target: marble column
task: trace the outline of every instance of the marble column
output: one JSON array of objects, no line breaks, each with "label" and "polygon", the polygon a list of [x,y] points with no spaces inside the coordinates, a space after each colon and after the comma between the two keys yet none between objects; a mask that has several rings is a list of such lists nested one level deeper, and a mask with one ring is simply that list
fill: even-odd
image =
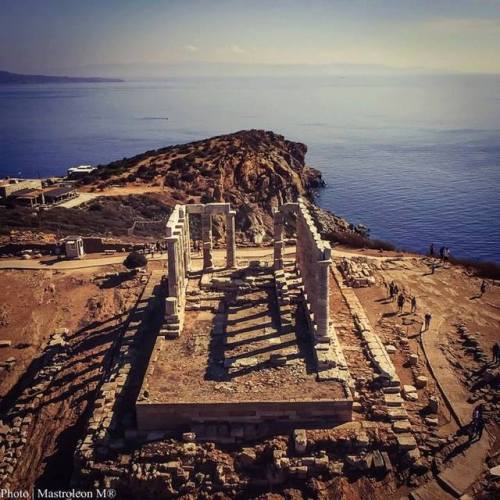
[{"label": "marble column", "polygon": [[274,269],[277,270],[283,269],[284,266],[283,261],[283,250],[284,246],[283,237],[284,230],[283,219],[283,213],[279,211],[275,211],[273,219],[274,231]]},{"label": "marble column", "polygon": [[178,242],[179,240],[177,236],[171,236],[166,238],[167,246],[168,274],[168,295],[171,297],[179,298],[179,271]]},{"label": "marble column", "polygon": [[323,260],[316,263],[317,268],[316,299],[315,303],[316,307],[315,316],[318,332],[318,337],[329,337],[329,319],[330,315],[329,292],[329,288],[330,272],[329,268],[331,264],[331,260]]},{"label": "marble column", "polygon": [[235,211],[229,211],[226,215],[226,241],[227,267],[232,268],[236,267],[236,246],[235,223]]},{"label": "marble column", "polygon": [[201,217],[202,221],[202,231],[203,253],[203,268],[207,270],[212,270],[214,266],[213,264],[212,245],[212,221],[211,214],[204,213]]}]

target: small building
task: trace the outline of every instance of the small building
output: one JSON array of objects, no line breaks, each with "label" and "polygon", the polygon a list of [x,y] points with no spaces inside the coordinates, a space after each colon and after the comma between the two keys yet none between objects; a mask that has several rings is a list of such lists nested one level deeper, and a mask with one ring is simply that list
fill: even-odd
[{"label": "small building", "polygon": [[7,198],[8,205],[22,206],[32,208],[45,203],[44,195],[44,191],[40,189],[22,189],[16,191]]},{"label": "small building", "polygon": [[17,192],[23,190],[38,190],[42,188],[42,181],[38,179],[29,179],[11,178],[6,179],[0,179],[0,200],[4,201],[12,195]]},{"label": "small building", "polygon": [[96,170],[96,167],[92,167],[91,165],[79,165],[81,166],[72,167],[68,169],[68,177],[73,178],[77,178],[82,177]]},{"label": "small building", "polygon": [[72,259],[76,258],[78,259],[84,257],[85,253],[84,251],[83,238],[79,236],[70,236],[64,239],[66,257]]},{"label": "small building", "polygon": [[78,194],[74,187],[70,186],[64,186],[45,190],[44,195],[46,203],[51,205],[61,203],[69,199],[74,198],[78,196]]}]

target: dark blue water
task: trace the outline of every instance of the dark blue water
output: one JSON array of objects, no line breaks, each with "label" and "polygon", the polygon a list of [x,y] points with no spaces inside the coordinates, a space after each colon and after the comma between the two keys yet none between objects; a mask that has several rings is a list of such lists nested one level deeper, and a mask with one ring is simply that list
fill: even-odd
[{"label": "dark blue water", "polygon": [[328,185],[319,198],[320,204],[356,223],[362,222],[370,227],[373,236],[389,240],[406,249],[425,251],[432,240],[437,246],[447,244],[454,255],[500,261],[500,78],[486,76],[358,77],[280,78],[173,79],[166,81],[107,84],[4,86],[0,87],[0,175],[45,176],[64,173],[68,167],[77,164],[100,164],[155,148],[248,128],[270,129],[309,145],[308,163],[322,170]]}]

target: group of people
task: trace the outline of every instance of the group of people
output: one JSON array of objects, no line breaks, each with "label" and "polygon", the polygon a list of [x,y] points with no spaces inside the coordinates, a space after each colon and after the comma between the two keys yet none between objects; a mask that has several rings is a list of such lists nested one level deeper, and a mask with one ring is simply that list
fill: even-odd
[{"label": "group of people", "polygon": [[156,252],[162,252],[166,251],[166,244],[160,241],[159,241],[155,243],[146,244],[143,251],[145,255],[150,255],[153,257]]},{"label": "group of people", "polygon": [[[417,311],[417,301],[416,297],[412,294],[409,298],[402,289],[401,292],[397,284],[393,280],[387,285],[388,289],[389,298],[391,302],[396,301],[398,308],[398,312],[401,316],[404,312],[404,307],[408,299],[410,304],[410,314],[415,314]],[[429,329],[432,317],[432,316],[429,312],[424,315],[424,326],[423,330],[425,331]]]},{"label": "group of people", "polygon": [[[439,250],[439,254],[441,261],[446,262],[448,261],[451,253],[449,248],[446,246],[442,246]],[[429,256],[434,258],[435,254],[435,250],[434,243],[431,243],[430,247],[429,248]]]},{"label": "group of people", "polygon": [[[389,299],[392,301],[396,300],[398,307],[399,313],[402,314],[404,309],[404,305],[405,305],[407,298],[403,291],[400,292],[398,285],[392,280],[388,285]],[[410,302],[411,306],[411,313],[415,313],[417,309],[417,302],[415,296],[411,296]]]}]

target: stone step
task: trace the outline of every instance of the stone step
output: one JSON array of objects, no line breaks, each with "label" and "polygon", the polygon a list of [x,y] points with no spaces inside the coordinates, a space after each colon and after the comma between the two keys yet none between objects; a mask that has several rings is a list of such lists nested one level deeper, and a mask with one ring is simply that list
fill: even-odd
[{"label": "stone step", "polygon": [[406,411],[403,407],[388,407],[387,410],[387,414],[391,421],[403,420],[407,420],[408,419],[408,415]]},{"label": "stone step", "polygon": [[403,400],[399,394],[385,393],[384,396],[384,401],[387,407],[401,407],[403,403]]}]

